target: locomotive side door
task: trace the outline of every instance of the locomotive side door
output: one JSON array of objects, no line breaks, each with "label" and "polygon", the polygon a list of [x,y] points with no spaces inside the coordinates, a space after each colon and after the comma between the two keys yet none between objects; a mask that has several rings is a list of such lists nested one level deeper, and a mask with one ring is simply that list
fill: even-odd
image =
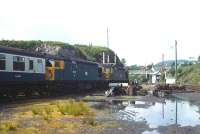
[{"label": "locomotive side door", "polygon": [[76,61],[72,61],[71,69],[73,77],[73,79],[77,79],[77,75],[78,71],[77,73],[78,69],[78,66]]}]

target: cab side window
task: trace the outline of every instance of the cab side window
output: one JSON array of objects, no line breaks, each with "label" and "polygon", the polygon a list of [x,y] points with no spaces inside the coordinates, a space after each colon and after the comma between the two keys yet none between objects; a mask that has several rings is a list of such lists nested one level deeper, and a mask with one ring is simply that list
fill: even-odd
[{"label": "cab side window", "polygon": [[25,58],[20,56],[13,56],[13,70],[16,71],[25,71]]},{"label": "cab side window", "polygon": [[6,70],[6,58],[4,54],[0,54],[0,70]]},{"label": "cab side window", "polygon": [[99,67],[98,70],[99,77],[102,77],[102,70],[103,72],[102,68]]},{"label": "cab side window", "polygon": [[46,60],[46,66],[48,67],[52,67],[52,65],[50,61],[48,60]]},{"label": "cab side window", "polygon": [[34,64],[33,66],[34,61],[33,60],[29,60],[29,70],[33,70]]}]

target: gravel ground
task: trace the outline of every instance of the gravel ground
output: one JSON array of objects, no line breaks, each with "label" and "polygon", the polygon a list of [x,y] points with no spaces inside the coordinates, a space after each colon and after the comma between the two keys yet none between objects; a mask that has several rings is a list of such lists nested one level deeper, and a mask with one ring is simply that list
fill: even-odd
[{"label": "gravel ground", "polygon": [[146,123],[142,122],[135,122],[121,121],[117,121],[118,125],[118,127],[116,128],[107,128],[101,133],[104,134],[140,134],[145,131],[147,130],[151,130]]},{"label": "gravel ground", "polygon": [[[97,117],[97,121],[101,124],[103,124],[104,128],[100,131],[93,131],[92,129],[88,128],[80,128],[78,133],[85,134],[200,134],[200,126],[190,127],[192,126],[181,127],[177,125],[163,126],[158,127],[153,129],[149,127],[149,126],[145,121],[141,122],[130,121],[120,120],[114,119],[108,111],[106,111],[109,107],[109,105],[106,109],[105,107],[100,105],[96,109],[99,113]],[[12,114],[18,112],[24,112],[19,108],[18,110],[18,105],[16,104],[10,104],[6,105],[0,106],[0,119],[12,118]],[[190,101],[193,103],[200,105],[200,93],[179,93],[175,95],[176,97]],[[146,97],[142,97],[139,101],[152,102],[156,102],[160,103],[164,102],[164,99],[162,99],[152,96],[144,96]],[[43,103],[45,101],[43,100],[39,101],[38,99],[37,101],[33,102],[32,103],[37,104]],[[31,103],[27,103],[23,104],[19,104],[22,105],[30,105]],[[55,132],[59,133],[59,130]],[[49,100],[44,100],[47,101]]]},{"label": "gravel ground", "polygon": [[175,97],[185,100],[187,100],[193,103],[198,104],[200,105],[200,93],[196,92],[192,92],[190,93],[178,93],[174,94]]},{"label": "gravel ground", "polygon": [[159,127],[158,130],[160,134],[200,134],[200,126],[192,127],[188,126],[184,127],[182,127],[175,125],[170,125],[172,126],[163,127]]}]

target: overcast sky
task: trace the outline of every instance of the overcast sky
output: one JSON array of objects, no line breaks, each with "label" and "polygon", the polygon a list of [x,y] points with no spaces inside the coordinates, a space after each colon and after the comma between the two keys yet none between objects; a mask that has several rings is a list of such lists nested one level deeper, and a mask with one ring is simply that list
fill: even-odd
[{"label": "overcast sky", "polygon": [[73,44],[89,44],[106,46],[106,30],[109,26],[110,48],[114,50],[120,58],[125,58],[128,65],[135,64],[149,64],[149,63],[161,61],[162,57],[162,53],[164,53],[166,59],[174,59],[174,40],[178,40],[178,59],[187,59],[191,57],[197,58],[200,53],[200,0],[0,0],[0,39],[31,40],[44,40],[61,41]]}]

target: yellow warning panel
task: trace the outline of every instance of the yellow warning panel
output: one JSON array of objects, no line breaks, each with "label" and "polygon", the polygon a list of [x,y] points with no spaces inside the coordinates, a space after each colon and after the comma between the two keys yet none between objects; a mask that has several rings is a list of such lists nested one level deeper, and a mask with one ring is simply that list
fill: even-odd
[{"label": "yellow warning panel", "polygon": [[64,70],[64,61],[60,61],[60,69]]},{"label": "yellow warning panel", "polygon": [[55,68],[53,67],[47,67],[46,70],[46,80],[55,80]]},{"label": "yellow warning panel", "polygon": [[113,71],[112,68],[107,68],[103,67],[102,69],[103,71],[103,75],[106,80],[109,80],[111,76]]},{"label": "yellow warning panel", "polygon": [[57,60],[56,62],[55,60],[55,65],[56,69],[60,69],[63,70],[64,68],[64,61],[62,60]]}]

